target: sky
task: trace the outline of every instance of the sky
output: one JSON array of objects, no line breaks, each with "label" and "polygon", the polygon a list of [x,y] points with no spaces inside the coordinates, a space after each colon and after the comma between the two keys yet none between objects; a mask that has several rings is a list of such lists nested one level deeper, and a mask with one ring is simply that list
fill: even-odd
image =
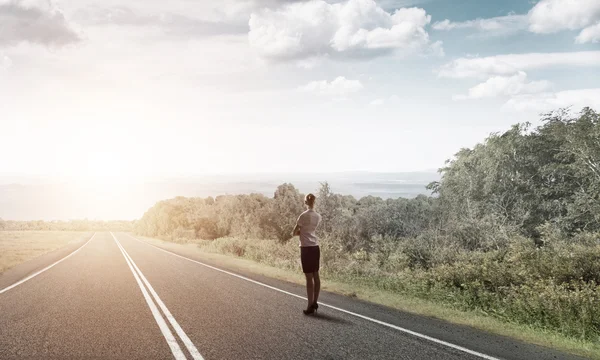
[{"label": "sky", "polygon": [[589,106],[600,110],[600,0],[485,1],[475,0],[347,0],[343,1],[245,0],[196,1],[118,0],[0,0],[0,175],[39,175],[84,178],[90,181],[111,182],[156,176],[186,176],[213,173],[309,172],[369,171],[390,172],[436,169],[461,148],[474,146],[492,132],[500,132],[519,122],[539,123],[540,114],[570,105],[574,110]]}]

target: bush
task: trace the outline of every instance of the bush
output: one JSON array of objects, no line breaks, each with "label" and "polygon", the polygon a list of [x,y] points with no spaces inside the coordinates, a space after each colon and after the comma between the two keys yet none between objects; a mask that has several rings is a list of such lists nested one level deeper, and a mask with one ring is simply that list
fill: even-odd
[{"label": "bush", "polygon": [[496,302],[488,306],[497,312],[501,312],[506,318],[526,324],[548,329],[556,330],[568,336],[595,341],[600,340],[600,286],[594,282],[575,281],[558,284],[551,279],[545,279],[518,286],[512,286],[502,289],[501,296],[496,296]]},{"label": "bush", "polygon": [[176,242],[183,243],[196,239],[196,234],[194,230],[188,230],[180,227],[175,230],[174,230],[170,236],[171,240]]},{"label": "bush", "polygon": [[[546,245],[540,248],[529,239],[519,236],[510,237],[502,249],[470,251],[463,249],[449,235],[434,234],[408,239],[395,239],[383,236],[373,238],[373,251],[358,250],[352,253],[344,252],[336,240],[325,238],[321,240],[321,273],[327,278],[439,302],[463,310],[476,310],[503,320],[527,324],[583,339],[595,341],[600,335],[600,290],[598,278],[600,274],[600,244],[596,235],[581,234],[572,241],[568,238],[546,233],[544,240]],[[245,239],[229,237],[200,242],[199,246],[205,250],[242,257],[273,266],[300,272],[299,251],[296,241],[281,244],[274,240]]]}]

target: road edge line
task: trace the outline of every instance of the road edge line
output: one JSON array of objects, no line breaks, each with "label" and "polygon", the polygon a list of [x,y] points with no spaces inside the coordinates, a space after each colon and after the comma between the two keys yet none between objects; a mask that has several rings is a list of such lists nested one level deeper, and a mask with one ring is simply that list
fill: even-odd
[{"label": "road edge line", "polygon": [[69,254],[50,265],[32,274],[5,288],[0,290],[0,294],[1,294],[25,282],[46,271],[63,261],[70,257],[76,253],[84,247],[96,236],[97,232],[94,233],[87,242]]}]

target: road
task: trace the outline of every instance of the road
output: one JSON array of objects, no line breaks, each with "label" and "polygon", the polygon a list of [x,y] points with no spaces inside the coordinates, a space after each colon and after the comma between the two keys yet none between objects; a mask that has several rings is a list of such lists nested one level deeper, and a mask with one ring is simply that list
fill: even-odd
[{"label": "road", "polygon": [[301,286],[254,275],[235,273],[222,268],[217,264],[208,264],[187,254],[175,254],[153,246],[124,233],[99,232],[71,252],[41,259],[35,267],[24,265],[25,273],[10,279],[0,277],[0,358],[151,359],[468,359],[578,359],[555,351],[432,319],[409,314],[342,296],[322,293],[318,316],[304,316],[301,311],[305,307],[304,290]]}]

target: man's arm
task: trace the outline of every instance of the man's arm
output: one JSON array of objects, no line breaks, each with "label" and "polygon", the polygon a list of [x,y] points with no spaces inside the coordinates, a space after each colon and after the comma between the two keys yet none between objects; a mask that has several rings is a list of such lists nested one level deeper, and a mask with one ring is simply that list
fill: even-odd
[{"label": "man's arm", "polygon": [[300,234],[300,226],[297,224],[294,228],[292,235],[293,236],[299,236]]},{"label": "man's arm", "polygon": [[300,235],[300,231],[302,216],[301,214],[297,220],[296,226],[294,228],[292,234],[292,236],[298,236]]}]

